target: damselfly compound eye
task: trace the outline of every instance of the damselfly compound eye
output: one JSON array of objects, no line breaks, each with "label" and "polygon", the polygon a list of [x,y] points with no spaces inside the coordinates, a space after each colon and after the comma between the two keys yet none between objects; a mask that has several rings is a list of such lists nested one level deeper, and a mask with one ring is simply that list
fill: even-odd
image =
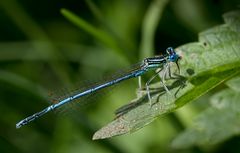
[{"label": "damselfly compound eye", "polygon": [[167,54],[170,55],[175,54],[175,52],[173,48],[172,47],[168,47],[166,50]]}]

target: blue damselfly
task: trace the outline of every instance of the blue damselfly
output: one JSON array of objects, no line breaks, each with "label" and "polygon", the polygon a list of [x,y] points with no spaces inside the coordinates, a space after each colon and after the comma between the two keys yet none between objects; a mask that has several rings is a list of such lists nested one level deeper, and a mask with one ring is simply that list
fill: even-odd
[{"label": "blue damselfly", "polygon": [[[136,77],[140,77],[141,76],[150,70],[157,70],[155,75],[148,81],[147,80],[146,87],[147,93],[150,103],[150,105],[152,105],[151,101],[151,97],[149,89],[149,85],[156,76],[163,70],[164,70],[162,79],[161,80],[163,86],[168,93],[170,93],[167,87],[164,82],[165,76],[168,69],[170,71],[170,64],[172,62],[176,63],[179,70],[178,60],[182,57],[180,55],[176,53],[174,49],[170,47],[166,49],[166,53],[165,54],[149,58],[145,58],[142,62],[129,71],[128,71],[124,73],[119,76],[115,77],[104,82],[98,83],[78,93],[61,100],[57,103],[49,106],[41,111],[34,114],[22,120],[16,124],[16,128],[19,128],[40,117],[47,113],[56,109],[68,103],[70,103],[77,99],[95,92],[99,90],[113,85],[125,80]],[[171,72],[168,74],[170,75],[172,73]]]}]

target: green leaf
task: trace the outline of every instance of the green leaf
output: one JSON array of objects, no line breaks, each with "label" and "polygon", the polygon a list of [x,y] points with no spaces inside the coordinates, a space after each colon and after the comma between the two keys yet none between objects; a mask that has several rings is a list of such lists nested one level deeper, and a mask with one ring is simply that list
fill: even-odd
[{"label": "green leaf", "polygon": [[220,91],[211,98],[211,106],[198,115],[194,122],[194,125],[186,130],[182,133],[173,141],[172,146],[174,148],[186,148],[195,145],[211,146],[221,142],[235,135],[240,135],[240,119],[239,121],[240,113],[240,105],[239,100],[240,96],[239,91],[240,81],[240,77],[236,77],[226,83],[230,88]]},{"label": "green leaf", "polygon": [[240,92],[240,77],[239,77],[232,79],[227,82],[226,84],[233,90],[237,92]]},{"label": "green leaf", "polygon": [[64,17],[65,17],[74,24],[80,28],[84,30],[103,43],[107,46],[114,50],[121,58],[122,58],[126,60],[124,56],[123,57],[123,53],[118,44],[115,40],[115,39],[110,36],[112,35],[110,35],[104,31],[100,29],[95,27],[83,19],[77,16],[77,15],[66,9],[61,9],[61,12]]},{"label": "green leaf", "polygon": [[[173,111],[196,99],[223,82],[232,78],[240,73],[240,41],[239,43],[240,35],[239,31],[240,17],[240,11],[233,11],[224,15],[225,24],[213,28],[205,31],[199,34],[199,42],[190,43],[179,47],[176,49],[183,57],[180,63],[181,71],[181,76],[176,75],[174,79],[168,79],[166,83],[170,91],[173,96],[168,95],[160,83],[153,84],[150,88],[155,90],[151,90],[152,101],[154,105],[150,107],[146,93],[147,92],[143,90],[137,99],[117,110],[117,116],[113,121],[95,133],[92,139],[101,139],[108,138],[113,136],[125,134],[139,129],[150,123],[158,117],[162,115]],[[175,74],[177,69],[174,63],[171,67]]]}]

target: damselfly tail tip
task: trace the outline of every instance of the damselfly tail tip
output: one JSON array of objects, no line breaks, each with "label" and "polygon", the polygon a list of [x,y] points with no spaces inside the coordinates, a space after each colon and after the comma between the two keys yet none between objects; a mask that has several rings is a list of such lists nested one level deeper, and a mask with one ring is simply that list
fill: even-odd
[{"label": "damselfly tail tip", "polygon": [[16,129],[18,129],[22,127],[22,121],[18,122],[16,125]]}]

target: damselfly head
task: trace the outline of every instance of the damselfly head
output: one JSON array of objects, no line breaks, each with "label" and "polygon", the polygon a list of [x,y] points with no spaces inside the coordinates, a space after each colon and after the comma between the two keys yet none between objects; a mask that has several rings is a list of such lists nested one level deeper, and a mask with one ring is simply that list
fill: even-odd
[{"label": "damselfly head", "polygon": [[178,63],[179,59],[183,58],[182,57],[181,55],[177,54],[173,48],[172,47],[168,47],[166,50],[166,52],[170,61],[171,62],[175,62],[177,66],[179,73],[180,75],[180,68]]},{"label": "damselfly head", "polygon": [[175,52],[175,51],[172,47],[168,47],[166,50],[167,55],[170,61],[173,62],[177,62],[180,58],[181,60],[181,56]]}]

